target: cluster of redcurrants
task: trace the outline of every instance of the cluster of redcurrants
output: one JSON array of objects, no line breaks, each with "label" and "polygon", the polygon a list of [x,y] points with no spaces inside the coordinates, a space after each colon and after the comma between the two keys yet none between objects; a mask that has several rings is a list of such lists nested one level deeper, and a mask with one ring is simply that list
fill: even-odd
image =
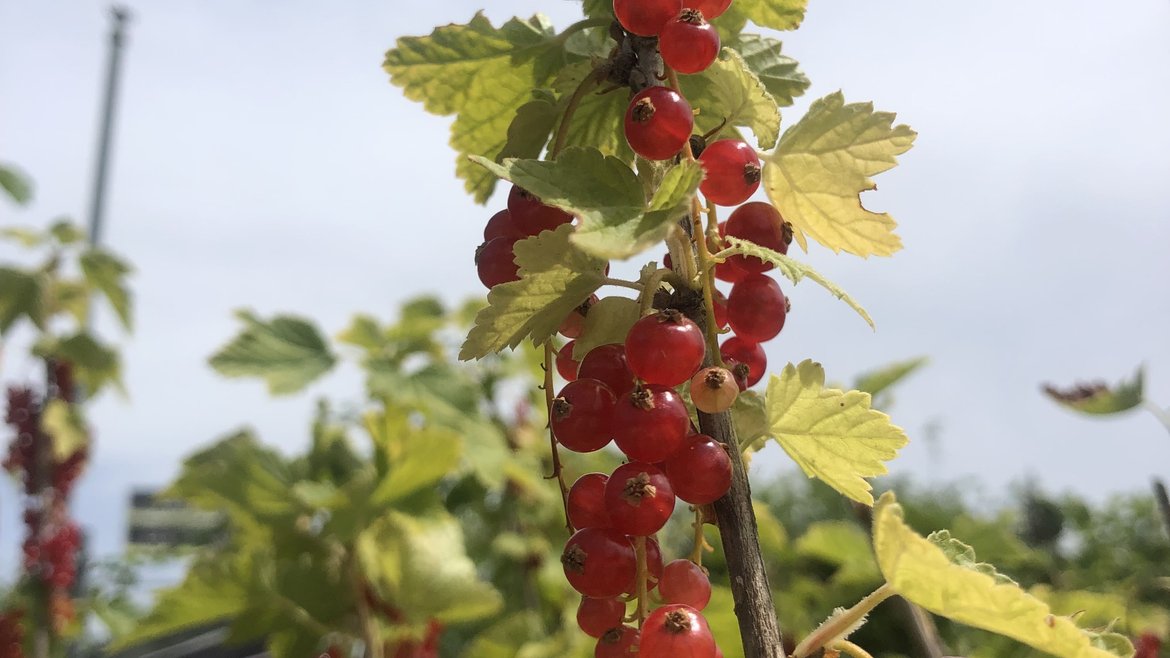
[{"label": "cluster of redcurrants", "polygon": [[498,212],[490,218],[484,230],[484,242],[476,249],[475,262],[480,280],[489,289],[499,284],[519,280],[518,267],[514,261],[513,247],[516,242],[536,235],[545,230],[552,230],[573,220],[572,216],[559,209],[543,204],[539,199],[518,186],[512,186],[508,197],[507,208]]},{"label": "cluster of redcurrants", "polygon": [[[641,318],[628,331],[624,344],[607,344],[592,349],[578,363],[572,360],[572,340],[558,352],[557,370],[568,383],[556,395],[551,410],[551,428],[559,444],[575,452],[593,452],[614,442],[629,461],[609,474],[588,472],[571,485],[567,500],[568,520],[576,531],[566,544],[561,560],[569,583],[584,596],[578,612],[578,623],[587,634],[599,638],[596,651],[598,657],[627,656],[635,645],[643,658],[683,655],[717,656],[717,649],[701,612],[710,596],[710,583],[701,568],[685,558],[663,566],[661,551],[652,536],[665,525],[679,499],[697,506],[713,503],[730,489],[732,473],[731,458],[720,443],[693,430],[688,408],[676,389],[689,381],[692,399],[699,408],[712,413],[728,409],[739,391],[727,371],[717,368],[700,369],[705,355],[705,335],[695,322],[670,308]],[[636,592],[637,560],[635,541],[645,537],[647,590],[656,588],[664,604],[648,616],[639,629],[625,625],[625,598]],[[578,309],[560,328],[567,337],[576,338],[582,312]],[[698,653],[679,653],[684,646]]]},{"label": "cluster of redcurrants", "polygon": [[721,15],[732,4],[730,0],[641,0],[613,0],[614,15],[625,30],[637,36],[658,38],[660,52],[665,64],[681,73],[690,74],[702,72],[715,60],[720,48],[720,40],[717,30],[707,21]]},{"label": "cluster of redcurrants", "polygon": [[[76,577],[76,556],[81,543],[81,531],[68,515],[67,499],[87,460],[87,450],[81,449],[62,462],[52,461],[51,439],[40,428],[42,402],[34,391],[28,388],[10,387],[7,392],[7,409],[5,419],[15,433],[2,466],[12,475],[22,480],[28,497],[22,518],[26,526],[25,538],[22,543],[23,567],[27,576],[44,584],[50,598],[54,626],[62,627],[73,618],[73,608],[69,590]],[[48,458],[48,482],[37,482],[37,462]],[[67,369],[57,374],[68,376]]]},{"label": "cluster of redcurrants", "polygon": [[23,611],[19,610],[11,610],[0,614],[0,658],[24,658],[23,645],[24,634]]}]

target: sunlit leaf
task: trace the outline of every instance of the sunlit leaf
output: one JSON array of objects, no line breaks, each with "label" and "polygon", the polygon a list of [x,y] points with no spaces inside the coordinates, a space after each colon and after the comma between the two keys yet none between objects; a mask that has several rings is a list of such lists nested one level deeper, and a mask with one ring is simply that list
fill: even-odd
[{"label": "sunlit leaf", "polygon": [[221,374],[231,377],[257,377],[265,380],[272,394],[286,394],[298,392],[329,370],[335,362],[335,358],[317,329],[309,320],[279,314],[269,321],[262,320],[248,310],[240,310],[235,314],[245,325],[243,331],[209,359],[209,363]]}]

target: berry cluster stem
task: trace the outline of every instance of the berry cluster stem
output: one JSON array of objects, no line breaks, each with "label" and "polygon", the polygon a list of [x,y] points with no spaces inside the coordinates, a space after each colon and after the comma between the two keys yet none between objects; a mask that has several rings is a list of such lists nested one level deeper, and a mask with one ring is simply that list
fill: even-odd
[{"label": "berry cluster stem", "polygon": [[635,548],[637,563],[637,568],[635,580],[636,586],[635,594],[637,598],[636,617],[637,624],[640,629],[648,613],[648,566],[646,546],[646,539],[643,535],[635,538]]},{"label": "berry cluster stem", "polygon": [[704,520],[705,516],[701,506],[694,506],[695,517],[693,522],[694,538],[694,542],[692,552],[690,556],[690,561],[697,565],[702,566],[702,557],[704,550],[707,545],[703,531]]},{"label": "berry cluster stem", "polygon": [[833,648],[854,658],[874,658],[871,654],[859,646],[847,640],[841,640],[835,643]]},{"label": "berry cluster stem", "polygon": [[544,360],[543,364],[544,376],[543,389],[544,387],[546,406],[553,472],[546,479],[557,479],[561,494],[566,526],[567,530],[572,534],[573,528],[568,516],[568,488],[563,476],[563,467],[559,455],[558,444],[552,429],[553,405],[554,396],[553,389],[553,381],[554,355],[551,340],[544,342]]}]

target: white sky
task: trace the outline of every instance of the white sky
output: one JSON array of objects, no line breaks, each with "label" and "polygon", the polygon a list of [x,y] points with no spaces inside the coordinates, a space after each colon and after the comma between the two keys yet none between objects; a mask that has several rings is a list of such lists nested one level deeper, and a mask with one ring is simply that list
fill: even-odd
[{"label": "white sky", "polygon": [[[1151,474],[1170,475],[1170,438],[1148,413],[1096,422],[1063,412],[1038,394],[1040,381],[1127,377],[1140,361],[1149,364],[1149,396],[1170,406],[1170,200],[1166,197],[1170,171],[1170,2],[1134,0],[1103,5],[1082,0],[966,3],[842,0],[813,0],[804,29],[782,37],[814,84],[805,100],[784,114],[788,126],[812,99],[842,88],[850,101],[871,100],[920,131],[917,144],[865,202],[898,218],[906,250],[891,259],[863,260],[814,247],[807,260],[861,301],[878,322],[877,334],[813,283],[790,289],[795,311],[768,353],[774,364],[815,357],[837,381],[893,360],[929,354],[933,364],[899,389],[893,415],[913,439],[891,470],[922,480],[974,479],[976,490],[993,497],[1029,474],[1054,490],[1071,489],[1097,497],[1146,487]],[[315,397],[358,398],[362,380],[345,368],[303,395],[271,401],[260,383],[221,380],[204,359],[237,330],[230,311],[247,305],[266,315],[287,310],[314,318],[332,335],[358,310],[389,317],[406,297],[435,291],[451,302],[482,293],[471,262],[483,223],[503,202],[474,207],[454,177],[447,118],[432,117],[400,95],[380,68],[383,53],[399,36],[425,34],[436,24],[466,21],[484,1],[350,3],[184,1],[133,3],[105,241],[135,264],[137,333],[123,343],[129,403],[105,396],[95,405],[96,457],[77,494],[76,513],[94,532],[99,553],[120,548],[130,487],[166,483],[183,455],[245,423],[288,452],[304,447]],[[37,182],[37,202],[27,212],[0,205],[0,224],[44,222],[64,213],[81,219],[87,206],[107,24],[104,4],[64,1],[0,4],[0,160],[20,164]],[[577,2],[492,2],[486,13],[497,24],[511,15],[545,11],[561,27],[575,19]],[[10,571],[20,530],[11,485],[0,485],[0,574]],[[0,364],[0,380],[27,377],[33,366],[18,355],[28,337],[17,335]],[[774,446],[755,461],[766,474],[791,468]],[[117,336],[107,317],[100,325],[106,336]],[[0,262],[15,256],[0,246]]]}]

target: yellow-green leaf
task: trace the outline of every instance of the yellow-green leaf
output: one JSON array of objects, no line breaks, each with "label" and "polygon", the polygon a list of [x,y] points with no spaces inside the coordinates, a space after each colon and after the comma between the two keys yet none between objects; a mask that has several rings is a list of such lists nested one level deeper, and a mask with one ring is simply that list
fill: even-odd
[{"label": "yellow-green leaf", "polygon": [[246,326],[237,336],[209,359],[210,366],[227,377],[258,377],[265,380],[272,395],[291,394],[301,390],[332,368],[336,359],[314,324],[302,318],[280,314],[265,322],[249,310],[240,310],[235,314]]},{"label": "yellow-green leaf", "polygon": [[1047,604],[1031,595],[987,565],[975,562],[973,550],[948,536],[936,536],[934,541],[916,534],[904,521],[902,510],[893,493],[885,493],[875,507],[873,528],[875,549],[879,566],[889,585],[906,599],[930,611],[955,621],[1010,637],[1043,652],[1062,658],[1113,658],[1132,656],[1133,646],[1122,636],[1111,633],[1095,633],[1079,628],[1070,617],[1054,613]]},{"label": "yellow-green leaf", "polygon": [[460,436],[450,431],[438,428],[427,428],[402,437],[401,451],[397,459],[392,461],[390,473],[379,484],[371,496],[370,505],[376,508],[386,505],[392,505],[397,501],[425,487],[429,487],[457,468],[463,451],[463,443]]},{"label": "yellow-green leaf", "polygon": [[735,0],[723,15],[716,19],[717,24],[731,26],[737,33],[749,20],[760,27],[781,30],[792,30],[798,28],[804,18],[807,0]]},{"label": "yellow-green leaf", "polygon": [[406,98],[424,103],[425,110],[440,115],[457,115],[451,130],[451,145],[460,153],[456,165],[457,175],[465,181],[465,188],[482,204],[494,190],[495,178],[466,159],[467,154],[498,154],[508,141],[508,129],[519,108],[532,99],[531,91],[548,83],[561,63],[563,52],[547,20],[539,16],[528,20],[512,19],[497,29],[480,12],[468,24],[441,26],[425,37],[402,37],[386,55],[384,66],[394,84],[402,87]]},{"label": "yellow-green leaf", "polygon": [[875,328],[873,320],[862,306],[837,285],[828,280],[811,267],[788,256],[732,236],[726,238],[731,247],[728,251],[720,252],[720,256],[739,254],[757,257],[773,264],[779,272],[796,284],[806,277],[820,285],[836,297],[844,302],[859,314],[871,328]]},{"label": "yellow-green leaf", "polygon": [[594,348],[602,345],[614,343],[623,343],[630,328],[640,317],[640,305],[632,299],[620,297],[605,297],[593,304],[586,315],[580,336],[574,341],[573,358],[579,361]]},{"label": "yellow-green leaf", "polygon": [[132,327],[131,304],[132,300],[129,290],[125,284],[125,276],[132,271],[126,263],[112,254],[99,248],[94,248],[83,253],[80,258],[80,264],[87,283],[104,295],[114,310],[123,327],[128,330]]},{"label": "yellow-green leaf", "polygon": [[757,35],[741,34],[737,38],[726,44],[740,53],[748,67],[752,70],[775,100],[779,106],[791,106],[795,97],[803,95],[810,85],[810,81],[800,69],[797,61],[781,53],[782,43],[777,40]]},{"label": "yellow-green leaf", "polygon": [[42,277],[36,274],[12,268],[0,267],[0,335],[6,333],[22,316],[26,317],[38,327],[42,327],[44,322],[44,307]]},{"label": "yellow-green leaf", "polygon": [[781,119],[778,104],[766,87],[747,64],[740,53],[730,48],[724,48],[714,63],[700,75],[683,76],[680,82],[682,90],[693,107],[702,109],[696,117],[697,132],[705,133],[725,122],[729,126],[738,126],[750,128],[755,136],[760,148],[770,148],[776,143]]},{"label": "yellow-green leaf", "polygon": [[540,343],[553,334],[568,313],[585,301],[604,281],[605,261],[589,255],[571,244],[569,239],[574,227],[566,224],[553,231],[545,231],[538,236],[517,242],[514,249],[521,280],[500,284],[492,288],[488,295],[488,306],[477,313],[475,323],[461,349],[459,359],[464,360],[478,359],[506,348],[514,348],[527,337],[531,337],[534,343]]},{"label": "yellow-green leaf", "polygon": [[0,187],[16,205],[25,205],[32,199],[33,191],[32,184],[24,173],[12,165],[0,164]]},{"label": "yellow-green leaf", "polygon": [[898,450],[907,444],[908,440],[903,430],[891,423],[888,415],[870,408],[871,398],[867,393],[824,388],[825,374],[820,364],[807,360],[796,366],[788,364],[780,375],[772,375],[765,401],[770,434],[809,477],[816,477],[851,499],[872,506],[871,485],[864,479],[887,473],[885,462],[895,457]]},{"label": "yellow-green leaf", "polygon": [[893,363],[877,369],[858,375],[854,383],[854,388],[874,396],[885,391],[912,373],[928,363],[928,357],[918,357],[911,359]]},{"label": "yellow-green leaf", "polygon": [[889,214],[867,211],[860,203],[860,192],[877,189],[870,177],[896,166],[896,157],[910,149],[917,134],[906,125],[891,126],[896,115],[886,112],[875,112],[872,103],[846,104],[840,91],[813,102],[804,118],[784,132],[775,151],[764,158],[763,186],[773,203],[793,226],[795,240],[807,251],[807,236],[836,252],[844,251],[863,257],[874,255],[888,256],[902,248],[901,239],[893,231],[897,223]]},{"label": "yellow-green leaf", "polygon": [[54,458],[58,462],[63,462],[77,451],[88,444],[89,438],[84,419],[79,410],[74,406],[60,399],[53,399],[48,402],[43,412],[42,425],[45,431],[52,439],[52,446]]}]

